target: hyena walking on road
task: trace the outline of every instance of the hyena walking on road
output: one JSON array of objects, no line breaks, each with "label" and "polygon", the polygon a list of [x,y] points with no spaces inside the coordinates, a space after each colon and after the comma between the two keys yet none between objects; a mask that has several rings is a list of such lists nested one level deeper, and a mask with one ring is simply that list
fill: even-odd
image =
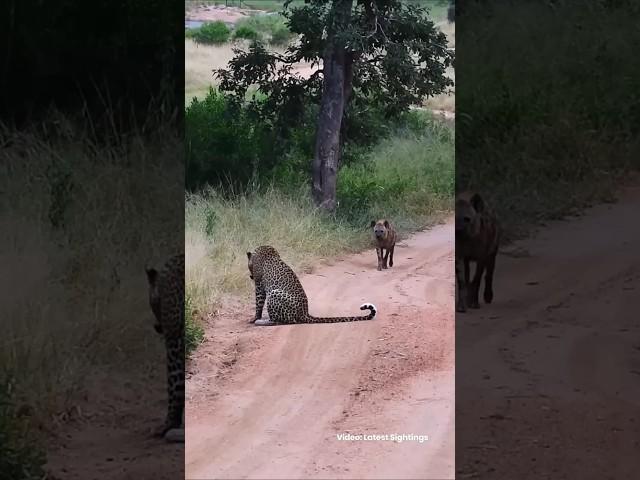
[{"label": "hyena walking on road", "polygon": [[[397,236],[394,226],[387,219],[381,219],[377,221],[371,221],[370,227],[373,229],[374,237],[376,245],[376,250],[378,262],[377,270],[380,271],[389,267],[393,267],[393,257]],[[386,248],[386,255],[384,251]]]},{"label": "hyena walking on road", "polygon": [[[479,291],[483,273],[486,271],[485,279],[484,300],[488,305],[493,299],[493,278],[500,237],[500,230],[495,216],[478,193],[470,193],[466,192],[458,195],[456,199],[455,210],[455,241],[456,245],[455,258],[456,282],[456,312],[465,312],[467,307],[474,308],[479,308]],[[470,284],[470,265],[471,261],[476,262],[476,272]]]}]

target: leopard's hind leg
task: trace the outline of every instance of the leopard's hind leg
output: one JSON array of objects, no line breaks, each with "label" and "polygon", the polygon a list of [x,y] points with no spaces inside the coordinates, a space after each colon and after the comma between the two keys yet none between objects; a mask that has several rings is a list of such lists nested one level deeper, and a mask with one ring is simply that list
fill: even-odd
[{"label": "leopard's hind leg", "polygon": [[262,325],[289,324],[296,323],[300,320],[297,316],[297,311],[291,298],[282,290],[276,289],[271,292],[267,301],[267,311],[269,316],[269,320],[261,323],[255,322],[256,325]]}]

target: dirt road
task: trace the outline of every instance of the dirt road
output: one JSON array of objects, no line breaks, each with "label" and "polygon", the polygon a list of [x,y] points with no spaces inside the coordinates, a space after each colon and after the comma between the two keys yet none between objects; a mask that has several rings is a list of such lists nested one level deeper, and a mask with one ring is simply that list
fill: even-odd
[{"label": "dirt road", "polygon": [[[300,278],[310,299],[310,312],[315,315],[359,315],[358,305],[370,301],[377,306],[379,314],[373,321],[335,324],[258,327],[247,324],[254,310],[253,300],[226,306],[207,327],[207,341],[198,351],[188,372],[186,420],[186,479],[262,478],[320,478],[449,479],[454,477],[454,335],[453,222],[449,221],[416,235],[397,247],[394,267],[378,273],[373,250],[322,266]],[[400,442],[388,440],[338,440],[337,434],[413,435]]]},{"label": "dirt road", "polygon": [[598,206],[579,219],[550,223],[533,238],[518,243],[499,256],[496,268],[494,304],[456,317],[456,368],[457,478],[582,479],[637,479],[637,454],[640,436],[640,323],[638,319],[638,290],[640,283],[640,221],[640,187],[626,189],[617,204]]}]

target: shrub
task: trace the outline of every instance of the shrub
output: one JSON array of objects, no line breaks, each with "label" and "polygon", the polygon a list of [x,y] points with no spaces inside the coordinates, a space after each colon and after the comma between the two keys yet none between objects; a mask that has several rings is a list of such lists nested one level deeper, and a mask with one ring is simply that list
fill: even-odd
[{"label": "shrub", "polygon": [[[231,98],[212,89],[204,100],[195,100],[187,108],[185,116],[185,128],[187,171],[187,189],[194,191],[206,185],[224,185],[225,189],[240,193],[250,184],[258,180],[264,184],[275,184],[282,190],[287,191],[309,182],[312,159],[314,155],[317,105],[308,105],[298,122],[283,132],[271,123],[254,115],[251,107],[246,104],[239,105]],[[448,144],[452,142],[452,130],[434,119],[429,113],[419,110],[411,111],[394,118],[385,118],[384,112],[374,106],[360,112],[357,104],[348,116],[344,125],[344,140],[341,166],[349,166],[364,163],[373,146],[392,136],[438,136],[437,140]],[[360,193],[348,196],[357,205],[367,201],[362,195],[363,189],[353,186],[349,189]],[[263,100],[256,96],[258,110]]]},{"label": "shrub", "polygon": [[190,293],[187,291],[185,295],[185,352],[188,357],[204,339],[204,331],[202,327],[195,318],[195,308]]},{"label": "shrub", "polygon": [[293,36],[286,23],[285,17],[279,15],[256,15],[242,19],[236,23],[236,32],[240,31],[247,32],[255,32],[256,37],[238,37],[236,38],[259,39],[268,39],[269,43],[273,45],[286,45]]},{"label": "shrub", "polygon": [[0,469],[3,478],[19,480],[41,479],[45,477],[44,467],[46,460],[44,453],[35,443],[34,437],[30,433],[26,417],[21,416],[15,407],[12,388],[12,382],[5,377],[0,382]]},{"label": "shrub", "polygon": [[191,36],[196,42],[204,44],[221,44],[228,41],[231,32],[225,23],[220,21],[210,23],[206,23],[197,29],[193,29]]},{"label": "shrub", "polygon": [[185,114],[185,131],[187,174],[187,188],[192,189],[208,183],[213,184],[228,180],[235,185],[247,184],[259,167],[259,162],[266,161],[274,156],[269,153],[275,148],[274,141],[268,141],[268,126],[253,120],[244,108],[233,104],[227,97],[211,89],[208,95],[202,100],[195,99],[187,108]]},{"label": "shrub", "polygon": [[[386,139],[379,142],[374,149],[370,148],[366,154],[362,151],[359,159],[341,168],[338,177],[338,215],[354,226],[364,225],[374,217],[390,216],[400,228],[409,230],[424,223],[434,211],[450,208],[454,189],[454,136],[451,128],[434,120],[417,135],[409,127],[399,128]],[[413,113],[407,117],[417,119]]]},{"label": "shrub", "polygon": [[[292,160],[295,165],[295,169],[284,168],[294,174],[299,170],[308,171],[309,160],[313,154],[315,125],[310,114],[298,125],[284,134],[279,132],[272,124],[257,117],[247,105],[237,105],[232,99],[212,89],[203,100],[195,99],[187,108],[185,114],[185,132],[187,171],[187,188],[192,191],[207,184],[223,184],[239,192],[257,177],[272,178],[272,170],[288,159]],[[259,109],[261,99],[256,94],[256,101]]]},{"label": "shrub", "polygon": [[244,25],[236,28],[233,35],[234,39],[258,40],[260,37],[259,33],[255,29],[248,25]]}]

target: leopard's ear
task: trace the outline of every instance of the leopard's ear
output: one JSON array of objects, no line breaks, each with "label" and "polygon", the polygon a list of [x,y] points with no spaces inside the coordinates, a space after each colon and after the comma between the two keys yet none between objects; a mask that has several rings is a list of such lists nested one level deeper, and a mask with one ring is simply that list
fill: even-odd
[{"label": "leopard's ear", "polygon": [[391,227],[390,226],[389,222],[387,221],[389,220],[385,220],[384,222],[384,226],[387,228]]},{"label": "leopard's ear", "polygon": [[245,252],[247,253],[247,257],[250,261],[252,254],[251,252],[250,252]]},{"label": "leopard's ear", "polygon": [[156,269],[152,268],[149,268],[145,267],[145,271],[147,276],[149,285],[154,285],[156,281],[158,273]]}]

